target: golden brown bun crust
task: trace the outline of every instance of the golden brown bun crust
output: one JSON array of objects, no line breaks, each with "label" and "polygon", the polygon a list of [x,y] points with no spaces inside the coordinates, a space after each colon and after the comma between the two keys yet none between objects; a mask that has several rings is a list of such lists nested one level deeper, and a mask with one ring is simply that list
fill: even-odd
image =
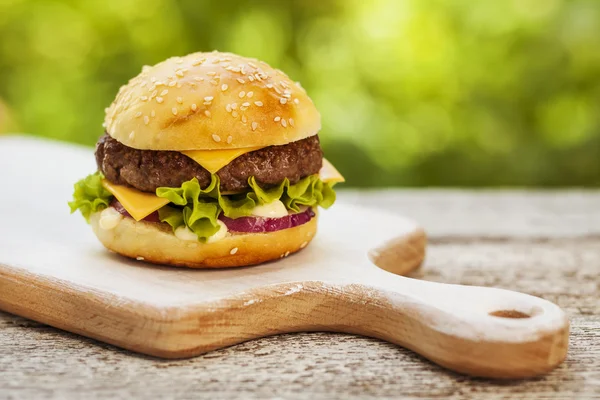
[{"label": "golden brown bun crust", "polygon": [[186,56],[170,58],[152,67],[144,67],[141,73],[121,88],[115,100],[106,111],[104,127],[111,136],[127,146],[138,149],[167,150],[183,151],[187,150],[226,149],[287,144],[317,134],[321,127],[319,114],[312,101],[301,87],[282,72],[272,68],[263,62],[229,53],[212,52],[190,54]]},{"label": "golden brown bun crust", "polygon": [[142,256],[145,261],[153,263],[194,268],[215,268],[245,266],[252,265],[281,258],[300,250],[310,242],[316,233],[317,225],[317,215],[307,223],[296,227],[268,233],[231,235],[213,243],[204,243],[181,240],[174,235],[171,229],[160,224],[141,221],[137,222],[133,219],[126,217],[122,219],[115,228],[108,230],[100,228],[99,223],[100,211],[91,215],[90,220],[94,233],[106,248],[127,257],[138,259]]}]

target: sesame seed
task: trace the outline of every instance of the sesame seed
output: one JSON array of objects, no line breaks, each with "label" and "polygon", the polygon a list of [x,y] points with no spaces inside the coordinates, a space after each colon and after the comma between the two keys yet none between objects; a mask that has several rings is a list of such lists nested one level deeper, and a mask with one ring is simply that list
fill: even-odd
[{"label": "sesame seed", "polygon": [[233,138],[230,134],[227,139],[227,143],[230,144],[232,143]]},{"label": "sesame seed", "polygon": [[149,118],[148,116],[144,116],[143,119],[145,125],[148,125],[149,123]]},{"label": "sesame seed", "polygon": [[251,126],[253,131],[255,131],[257,128],[258,127],[258,123],[256,122],[252,122]]},{"label": "sesame seed", "polygon": [[228,86],[227,84],[223,84],[221,87],[222,92],[223,91],[226,91],[228,87]]},{"label": "sesame seed", "polygon": [[250,62],[248,62],[248,65],[256,69],[258,68],[254,63]]},{"label": "sesame seed", "polygon": [[150,80],[152,83],[156,82],[157,80],[157,78],[155,77],[151,77]]},{"label": "sesame seed", "polygon": [[241,91],[239,94],[240,99],[241,98],[245,97],[246,94],[245,91]]},{"label": "sesame seed", "polygon": [[167,85],[170,87],[174,87],[177,83],[177,81],[172,81]]},{"label": "sesame seed", "polygon": [[305,246],[309,243],[305,241],[305,242],[302,243],[300,247],[301,248],[307,247]]},{"label": "sesame seed", "polygon": [[250,105],[250,103],[248,102],[244,102],[242,105],[242,106],[247,107],[251,106]]},{"label": "sesame seed", "polygon": [[183,77],[184,75],[184,74],[181,70],[177,70],[175,74],[180,77]]},{"label": "sesame seed", "polygon": [[240,111],[244,111],[248,109],[248,107],[242,105],[241,107],[240,105]]},{"label": "sesame seed", "polygon": [[284,255],[284,257],[288,257],[290,253],[289,251],[286,251]]},{"label": "sesame seed", "polygon": [[216,74],[216,72],[214,71],[210,71],[206,73],[206,75],[211,76],[215,76]]},{"label": "sesame seed", "polygon": [[247,119],[245,115],[242,115],[242,119],[241,117],[243,123],[246,123],[247,121]]},{"label": "sesame seed", "polygon": [[197,66],[202,64],[203,62],[203,60],[201,59],[197,59],[192,62],[192,66]]},{"label": "sesame seed", "polygon": [[166,84],[162,81],[158,81],[154,84],[157,86],[165,85]]},{"label": "sesame seed", "polygon": [[153,111],[152,109],[151,113],[151,117],[155,117],[156,114],[154,109]]},{"label": "sesame seed", "polygon": [[237,111],[233,111],[232,114],[233,117],[236,118],[237,118],[239,114],[238,113]]},{"label": "sesame seed", "polygon": [[166,89],[164,90],[160,93],[160,96],[166,96],[164,95],[168,94],[168,90]]},{"label": "sesame seed", "polygon": [[273,88],[277,94],[282,94],[282,91],[276,87],[273,87]]},{"label": "sesame seed", "polygon": [[240,83],[243,84],[245,83],[244,79],[240,78],[235,79]]},{"label": "sesame seed", "polygon": [[212,96],[206,96],[208,97],[204,97],[204,99],[206,102],[210,102],[215,98]]},{"label": "sesame seed", "polygon": [[[181,88],[183,86],[181,82],[177,82],[176,86],[177,88]],[[190,86],[194,87],[197,85],[193,82],[189,82]]]},{"label": "sesame seed", "polygon": [[282,119],[281,118],[280,116],[276,116],[274,119],[275,122],[278,122]]},{"label": "sesame seed", "polygon": [[289,125],[293,127],[294,125],[294,120],[291,118],[289,118]]},{"label": "sesame seed", "polygon": [[198,110],[197,109],[197,106],[194,102],[191,106],[191,110],[194,111]]},{"label": "sesame seed", "polygon": [[147,81],[144,81],[140,84],[140,88],[141,86],[142,88],[146,86],[147,85]]},{"label": "sesame seed", "polygon": [[281,119],[281,124],[283,127],[287,127],[287,121],[285,119]]},{"label": "sesame seed", "polygon": [[248,78],[250,82],[253,82],[255,79],[253,75],[249,75]]},{"label": "sesame seed", "polygon": [[137,118],[141,116],[142,114],[142,112],[138,112],[135,114],[135,118]]},{"label": "sesame seed", "polygon": [[144,257],[139,256],[135,258],[137,259],[136,260],[140,261],[144,261],[145,260]]},{"label": "sesame seed", "polygon": [[150,98],[152,98],[156,97],[158,93],[157,90],[155,90],[151,93]]},{"label": "sesame seed", "polygon": [[281,104],[285,104],[287,103],[287,99],[285,97],[281,97],[283,98],[280,98],[280,102]]},{"label": "sesame seed", "polygon": [[297,104],[299,104],[299,99],[295,98],[297,99],[294,99],[294,103]]},{"label": "sesame seed", "polygon": [[164,99],[161,97],[156,97],[156,102],[160,104],[161,103],[163,103]]},{"label": "sesame seed", "polygon": [[[191,87],[195,87],[198,85],[194,82],[188,82],[188,83]],[[180,88],[181,87],[181,83],[177,83],[177,88]]]},{"label": "sesame seed", "polygon": [[231,105],[229,104],[227,104],[226,107],[227,112],[231,112],[232,110]]},{"label": "sesame seed", "polygon": [[176,107],[173,107],[171,111],[172,111],[173,115],[177,115],[178,111]]},{"label": "sesame seed", "polygon": [[249,92],[245,95],[249,98],[253,97],[253,92],[251,91]]},{"label": "sesame seed", "polygon": [[148,96],[141,96],[140,99],[142,101],[146,101],[148,100]]},{"label": "sesame seed", "polygon": [[237,253],[238,249],[236,246],[235,248],[231,249],[230,254],[233,255]]},{"label": "sesame seed", "polygon": [[209,110],[205,110],[204,113],[207,117],[211,117],[211,114]]},{"label": "sesame seed", "polygon": [[181,97],[177,97],[176,100],[179,104],[182,104],[183,102],[183,98]]},{"label": "sesame seed", "polygon": [[212,137],[215,142],[220,142],[221,140],[220,136],[216,134],[212,134]]},{"label": "sesame seed", "polygon": [[135,136],[135,132],[133,130],[131,133],[130,131],[129,138],[131,140],[133,140]]},{"label": "sesame seed", "polygon": [[231,103],[231,107],[233,110],[237,109],[237,103]]},{"label": "sesame seed", "polygon": [[259,107],[262,107],[263,105],[264,104],[260,101],[255,101],[254,104]]},{"label": "sesame seed", "polygon": [[213,80],[210,81],[210,83],[216,86],[217,84],[218,86],[218,81],[217,81],[213,79]]},{"label": "sesame seed", "polygon": [[204,81],[204,78],[203,77],[195,76],[193,79],[196,81]]},{"label": "sesame seed", "polygon": [[267,84],[266,83],[266,87],[270,89],[271,88],[273,88],[273,84],[269,84],[271,83]]}]

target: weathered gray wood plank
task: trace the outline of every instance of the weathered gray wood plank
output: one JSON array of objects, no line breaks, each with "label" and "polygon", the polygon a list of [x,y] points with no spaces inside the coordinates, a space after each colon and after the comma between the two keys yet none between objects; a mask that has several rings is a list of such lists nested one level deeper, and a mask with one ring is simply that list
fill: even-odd
[{"label": "weathered gray wood plank", "polygon": [[561,367],[545,377],[519,382],[495,382],[469,378],[446,371],[399,347],[373,339],[326,333],[294,334],[256,340],[189,360],[164,361],[143,357],[5,313],[0,313],[0,398],[153,398],[157,396],[187,398],[290,398],[307,399],[336,398],[352,399],[373,398],[430,398],[435,397],[485,399],[509,398],[570,399],[600,398],[600,192],[543,193],[411,191],[379,194],[344,193],[341,200],[369,204],[377,203],[393,212],[401,211],[423,222],[432,236],[427,262],[414,277],[445,282],[502,287],[537,295],[558,303],[571,316],[572,330],[569,357]]}]

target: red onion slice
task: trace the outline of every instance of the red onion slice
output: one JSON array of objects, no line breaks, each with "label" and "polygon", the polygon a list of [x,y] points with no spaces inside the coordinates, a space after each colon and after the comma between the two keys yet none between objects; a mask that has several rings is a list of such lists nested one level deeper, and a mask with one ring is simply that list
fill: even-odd
[{"label": "red onion slice", "polygon": [[299,213],[293,214],[279,218],[251,217],[242,217],[234,219],[229,218],[222,215],[219,218],[227,227],[231,232],[257,233],[272,232],[297,226],[304,224],[310,221],[315,215],[314,211],[310,207],[304,211]]},{"label": "red onion slice", "polygon": [[[219,218],[227,227],[231,232],[257,233],[272,232],[302,225],[310,221],[315,215],[314,211],[310,208],[305,209],[307,210],[279,218],[251,217],[241,217],[236,219],[228,218],[221,214]],[[114,208],[121,214],[126,217],[132,217],[118,200],[114,198],[109,205]],[[143,219],[143,221],[157,223],[161,222],[157,210]]]}]

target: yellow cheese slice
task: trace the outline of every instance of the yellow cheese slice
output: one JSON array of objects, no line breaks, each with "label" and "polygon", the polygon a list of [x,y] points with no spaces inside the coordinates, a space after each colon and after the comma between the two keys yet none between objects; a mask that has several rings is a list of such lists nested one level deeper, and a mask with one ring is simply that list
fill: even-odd
[{"label": "yellow cheese slice", "polygon": [[327,159],[323,158],[323,163],[322,167],[319,172],[320,179],[324,182],[335,182],[333,183],[345,182],[345,179],[337,170]]},{"label": "yellow cheese slice", "polygon": [[116,197],[117,199],[127,211],[136,221],[140,221],[152,213],[170,202],[168,199],[158,197],[155,194],[142,192],[135,189],[120,185],[114,184],[105,179],[102,182],[103,187]]},{"label": "yellow cheese slice", "polygon": [[260,149],[261,147],[247,147],[249,148],[244,148],[221,150],[197,150],[183,151],[182,153],[195,161],[211,173],[214,174],[219,170],[235,159],[244,154],[250,152]]},{"label": "yellow cheese slice", "polygon": [[[128,187],[114,184],[105,179],[102,182],[103,187],[116,197],[129,214],[138,222],[160,208],[168,204],[170,200],[159,197],[151,193],[147,193]],[[323,159],[323,165],[319,173],[320,179],[325,182],[345,182],[344,178],[327,159]],[[213,151],[198,151],[198,153],[207,153]],[[219,152],[229,152],[232,150],[216,151]],[[206,158],[200,157],[204,160],[210,159],[210,157]],[[209,171],[211,170],[202,164]],[[229,160],[228,162],[223,165],[229,164]],[[237,158],[233,157],[230,160]]]}]

